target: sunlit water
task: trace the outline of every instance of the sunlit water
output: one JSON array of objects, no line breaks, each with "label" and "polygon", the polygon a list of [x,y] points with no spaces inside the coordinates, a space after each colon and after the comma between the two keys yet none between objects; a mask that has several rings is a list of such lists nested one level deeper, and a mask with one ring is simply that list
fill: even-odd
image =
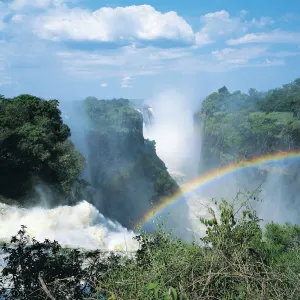
[{"label": "sunlit water", "polygon": [[133,239],[135,233],[121,226],[121,225],[106,218],[92,205],[85,200],[74,206],[61,206],[51,209],[40,208],[38,207],[27,209],[10,206],[4,204],[0,204],[1,217],[0,220],[0,241],[5,242],[9,242],[12,236],[16,234],[23,224],[27,227],[27,231],[30,236],[35,238],[39,241],[43,241],[46,239],[58,241],[62,246],[71,247],[77,247],[91,249],[99,249],[111,251],[135,251],[138,247],[137,242]]}]

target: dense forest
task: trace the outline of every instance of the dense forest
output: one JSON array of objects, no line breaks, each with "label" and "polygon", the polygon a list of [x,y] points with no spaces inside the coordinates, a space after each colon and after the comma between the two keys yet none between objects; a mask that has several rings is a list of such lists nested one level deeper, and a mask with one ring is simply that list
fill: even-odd
[{"label": "dense forest", "polygon": [[[253,203],[261,200],[255,192],[240,193],[233,199],[222,199],[215,202],[220,216],[210,208],[211,218],[198,220],[206,226],[206,234],[201,240],[188,244],[166,232],[160,220],[156,231],[150,235],[137,227],[140,249],[134,253],[111,253],[62,248],[58,243],[47,240],[39,242],[27,235],[26,227],[22,227],[10,244],[2,246],[2,250],[8,254],[0,283],[0,295],[8,299],[115,299],[240,299],[300,299],[300,226],[291,224],[262,224],[253,207]],[[48,101],[28,95],[21,95],[13,99],[0,98],[0,191],[3,201],[22,204],[33,197],[35,185],[41,182],[48,184],[64,198],[70,201],[87,185],[80,177],[85,164],[83,157],[70,141],[70,129],[63,123],[57,100]],[[87,163],[90,167],[91,186],[96,192],[92,199],[108,215],[117,219],[116,207],[126,210],[126,201],[131,205],[140,199],[141,203],[156,202],[162,197],[171,194],[178,189],[176,182],[170,177],[164,164],[156,155],[155,142],[144,139],[142,132],[143,121],[140,113],[132,108],[128,100],[123,99],[107,101],[89,97],[83,102],[89,121],[86,128],[88,147]],[[201,154],[204,158],[204,166],[201,172],[229,162],[283,150],[298,150],[300,143],[300,78],[280,88],[261,93],[251,88],[247,95],[238,91],[231,93],[224,86],[204,99],[201,110],[194,118],[204,124],[203,148]],[[299,169],[296,163],[291,172],[296,179]],[[102,199],[109,199],[105,206]],[[136,193],[138,198],[130,199]]]},{"label": "dense forest", "polygon": [[24,204],[24,201],[32,203],[37,196],[34,187],[39,184],[44,183],[51,187],[56,197],[60,201],[72,202],[79,196],[78,192],[82,186],[80,178],[80,173],[84,165],[84,158],[75,148],[69,138],[71,134],[70,128],[63,123],[60,110],[58,108],[59,103],[56,99],[47,101],[30,95],[21,95],[11,99],[7,99],[1,96],[0,101],[0,195],[2,201],[9,202],[15,200],[14,203]]},{"label": "dense forest", "polygon": [[286,84],[281,88],[274,89],[267,92],[259,92],[252,88],[249,90],[248,94],[244,94],[239,91],[230,93],[225,86],[205,98],[202,104],[201,111],[196,114],[196,119],[204,121],[204,137],[202,154],[205,159],[206,168],[210,168],[225,163],[250,158],[254,156],[279,151],[287,151],[293,149],[299,149],[300,145],[300,79],[297,79],[290,84]]}]

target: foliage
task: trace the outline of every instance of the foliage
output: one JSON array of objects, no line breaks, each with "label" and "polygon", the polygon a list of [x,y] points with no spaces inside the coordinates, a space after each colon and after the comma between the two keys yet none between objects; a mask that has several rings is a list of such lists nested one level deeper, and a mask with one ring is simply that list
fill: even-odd
[{"label": "foliage", "polygon": [[[84,272],[81,267],[83,262],[78,250],[64,251],[57,242],[51,242],[47,239],[43,244],[34,239],[30,239],[25,232],[26,227],[22,226],[22,228],[17,235],[12,238],[11,242],[16,247],[9,247],[5,245],[1,248],[10,256],[7,264],[2,273],[3,277],[11,281],[11,287],[7,294],[14,299],[44,299],[48,290],[45,284],[46,281],[49,288],[51,285],[51,292],[48,293],[54,297],[60,299],[66,299],[66,294],[73,299],[82,299],[84,294],[84,290],[80,285],[80,280],[82,279]],[[2,289],[2,296],[8,292],[4,289]],[[30,241],[32,244],[28,245]],[[44,291],[41,287],[44,287]]]},{"label": "foliage", "polygon": [[300,78],[299,78],[290,83],[282,86],[284,87],[271,90],[267,92],[259,92],[253,88],[249,89],[248,94],[244,94],[238,91],[230,93],[226,87],[219,88],[219,90],[206,97],[202,104],[201,112],[207,115],[211,115],[216,112],[242,112],[261,111],[269,113],[270,112],[291,112],[295,117],[299,115],[300,103]]},{"label": "foliage", "polygon": [[84,100],[87,113],[89,117],[91,126],[97,130],[101,128],[103,134],[108,132],[110,128],[112,129],[123,132],[133,131],[138,134],[140,129],[139,126],[142,121],[142,117],[139,112],[129,107],[129,100],[125,99],[99,100],[93,97],[89,97]]},{"label": "foliage", "polygon": [[300,145],[300,116],[298,112],[300,103],[300,79],[297,79],[291,83],[284,85],[282,88],[271,90],[265,93],[259,92],[254,89],[250,89],[248,94],[243,94],[239,91],[231,93],[224,87],[217,92],[211,94],[203,101],[202,110],[196,114],[196,119],[204,120],[204,134],[202,155],[205,159],[206,169],[216,166],[220,164],[250,158],[257,155],[261,155],[281,151],[286,151],[299,149]]},{"label": "foliage", "polygon": [[177,238],[171,238],[170,233],[165,233],[163,224],[158,225],[157,231],[150,235],[142,231],[136,238],[141,246],[136,253],[108,253],[97,251],[91,252],[63,249],[55,242],[46,241],[42,243],[35,241],[29,245],[23,228],[17,237],[12,240],[13,245],[3,247],[8,254],[6,266],[3,271],[3,280],[12,275],[14,284],[11,291],[3,286],[2,295],[14,294],[13,299],[43,299],[47,296],[53,299],[152,299],[289,299],[299,299],[300,293],[299,282],[300,278],[299,259],[299,226],[271,224],[267,225],[264,235],[255,212],[250,204],[255,198],[254,194],[240,194],[230,203],[223,199],[219,202],[219,212],[210,210],[212,220],[200,219],[207,227],[207,233],[202,239],[202,244],[186,244]]},{"label": "foliage", "polygon": [[288,223],[281,225],[275,223],[271,223],[266,225],[265,232],[265,238],[267,242],[269,254],[269,257],[271,264],[277,267],[281,270],[288,268],[290,268],[294,271],[300,272],[300,227],[296,225]]},{"label": "foliage", "polygon": [[12,99],[0,98],[0,193],[4,196],[19,199],[29,194],[33,184],[41,181],[54,186],[59,192],[69,196],[73,185],[77,180],[84,163],[83,157],[75,150],[74,146],[68,139],[70,135],[70,129],[63,123],[57,100],[51,100],[47,101],[30,95],[21,95]]},{"label": "foliage", "polygon": [[283,85],[283,87],[272,90],[267,93],[265,97],[260,100],[259,105],[259,109],[266,112],[278,111],[281,112],[292,112],[295,117],[299,117],[300,107],[300,77],[291,83]]}]

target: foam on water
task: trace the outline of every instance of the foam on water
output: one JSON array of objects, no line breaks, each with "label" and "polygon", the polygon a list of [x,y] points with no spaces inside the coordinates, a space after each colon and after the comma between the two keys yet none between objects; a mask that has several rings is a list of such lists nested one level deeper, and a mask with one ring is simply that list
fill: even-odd
[{"label": "foam on water", "polygon": [[71,247],[77,247],[89,249],[98,249],[112,251],[134,251],[138,249],[138,243],[133,239],[135,233],[121,226],[121,225],[106,218],[92,205],[85,200],[74,206],[61,206],[51,209],[47,209],[38,207],[27,209],[0,204],[0,241],[9,242],[12,236],[17,234],[21,227],[21,225],[25,225],[30,236],[34,237],[39,241],[43,241],[46,239],[58,241],[62,246]]}]

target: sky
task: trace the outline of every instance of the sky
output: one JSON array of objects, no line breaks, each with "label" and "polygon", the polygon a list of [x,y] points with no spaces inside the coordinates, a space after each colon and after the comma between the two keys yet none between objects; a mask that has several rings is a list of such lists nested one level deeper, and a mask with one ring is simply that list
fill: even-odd
[{"label": "sky", "polygon": [[300,7],[299,0],[266,0],[262,1],[222,0],[173,0],[139,1],[105,0],[0,0],[0,94],[10,97],[20,94],[28,93],[47,99],[82,99],[89,95],[107,99],[117,97],[147,99],[167,89],[175,89],[199,99],[225,85],[232,91],[239,90],[246,92],[252,87],[261,90],[268,90],[290,82],[300,76]]}]

